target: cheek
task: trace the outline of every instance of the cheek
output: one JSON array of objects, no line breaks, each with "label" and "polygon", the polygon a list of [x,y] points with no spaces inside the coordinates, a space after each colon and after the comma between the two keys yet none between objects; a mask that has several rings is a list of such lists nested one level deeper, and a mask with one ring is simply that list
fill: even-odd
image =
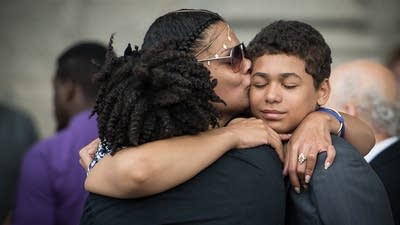
[{"label": "cheek", "polygon": [[241,87],[242,81],[240,78],[240,76],[238,75],[235,76],[231,74],[227,74],[223,77],[221,77],[217,80],[219,81],[218,84],[219,85],[221,89],[229,90],[231,91],[235,89],[236,88]]},{"label": "cheek", "polygon": [[250,105],[252,110],[257,108],[261,102],[265,101],[263,100],[264,96],[264,92],[257,90],[253,87],[250,87],[249,96]]},{"label": "cheek", "polygon": [[298,122],[299,122],[309,113],[315,110],[317,102],[317,95],[314,93],[306,92],[304,94],[300,94],[294,95],[290,98],[286,99],[290,99],[287,103],[292,113],[292,117]]},{"label": "cheek", "polygon": [[57,120],[60,120],[63,116],[64,109],[63,108],[63,104],[62,104],[60,99],[56,96],[55,95],[54,104],[54,113]]},{"label": "cheek", "polygon": [[62,117],[65,112],[66,109],[65,108],[67,104],[66,101],[66,92],[63,86],[61,85],[55,87],[53,99],[54,106],[54,110],[57,118]]},{"label": "cheek", "polygon": [[53,103],[55,111],[57,111],[59,107],[60,97],[59,92],[58,94],[57,90],[55,90],[53,96]]},{"label": "cheek", "polygon": [[54,100],[54,105],[58,107],[61,105],[62,105],[63,98],[63,94],[61,88],[58,89],[54,91],[54,95],[53,102]]},{"label": "cheek", "polygon": [[241,79],[240,75],[234,74],[230,74],[225,74],[211,75],[214,77],[213,78],[217,79],[217,85],[214,90],[220,97],[224,95],[225,96],[234,95],[235,93],[242,92],[244,88],[242,84],[243,80]]}]

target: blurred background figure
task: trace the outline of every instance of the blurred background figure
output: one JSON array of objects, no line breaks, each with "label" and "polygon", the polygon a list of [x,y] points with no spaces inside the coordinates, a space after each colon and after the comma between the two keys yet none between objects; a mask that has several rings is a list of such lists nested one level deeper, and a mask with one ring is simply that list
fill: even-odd
[{"label": "blurred background figure", "polygon": [[[395,75],[398,83],[398,87],[400,87],[400,44],[392,51],[387,60],[387,64],[388,66],[392,71]],[[398,126],[397,133],[398,137],[400,134],[400,126]],[[399,94],[397,101],[399,105],[400,103],[400,95]]]},{"label": "blurred background figure", "polygon": [[25,113],[10,106],[0,103],[0,148],[1,150],[0,165],[0,224],[2,224],[9,220],[10,212],[14,207],[16,185],[19,172],[20,160],[26,151],[37,139],[37,133],[33,122],[30,117]]},{"label": "blurred background figure", "polygon": [[363,60],[356,60],[340,65],[332,71],[331,78],[332,93],[328,105],[347,113],[357,116],[366,122],[373,128],[376,140],[376,144],[370,152],[364,157],[370,164],[378,175],[385,186],[390,200],[394,217],[396,224],[400,224],[400,177],[397,172],[400,171],[400,141],[398,136],[396,136],[400,118],[397,100],[398,94],[398,88],[395,75],[387,68],[380,64],[371,61]]},{"label": "blurred background figure", "polygon": [[79,224],[79,220],[87,194],[84,190],[83,185],[85,173],[80,166],[78,151],[84,146],[98,136],[96,118],[92,117],[89,119],[97,94],[98,86],[93,80],[94,75],[98,68],[98,64],[104,64],[106,47],[96,42],[82,42],[74,45],[66,50],[58,57],[55,75],[53,80],[54,94],[54,107],[58,133],[47,139],[40,141],[27,152],[22,162],[21,172],[18,186],[16,207],[12,219],[12,224],[31,224],[50,225],[57,224],[74,225]]},{"label": "blurred background figure", "polygon": [[400,83],[400,44],[397,48],[392,51],[387,60],[387,64],[389,68],[390,69],[391,69],[396,76],[398,83]]}]

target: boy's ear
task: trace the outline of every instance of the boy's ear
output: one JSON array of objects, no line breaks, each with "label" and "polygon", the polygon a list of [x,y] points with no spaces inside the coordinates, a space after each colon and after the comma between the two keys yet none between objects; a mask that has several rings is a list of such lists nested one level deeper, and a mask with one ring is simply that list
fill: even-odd
[{"label": "boy's ear", "polygon": [[329,79],[327,79],[327,78],[323,80],[319,86],[318,91],[317,89],[318,95],[318,99],[317,101],[318,105],[325,105],[328,100],[331,90],[330,86]]}]

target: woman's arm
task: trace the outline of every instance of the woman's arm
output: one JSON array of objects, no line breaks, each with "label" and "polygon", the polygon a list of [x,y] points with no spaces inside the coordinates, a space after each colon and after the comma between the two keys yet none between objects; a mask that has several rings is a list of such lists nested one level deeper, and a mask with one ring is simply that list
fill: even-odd
[{"label": "woman's arm", "polygon": [[356,148],[363,156],[367,155],[372,148],[375,144],[375,137],[372,128],[370,127],[364,122],[358,118],[342,112],[340,112],[343,117],[344,117],[345,121],[344,125],[345,127],[345,131],[344,138]]},{"label": "woman's arm", "polygon": [[[337,134],[340,127],[340,122],[333,116],[327,113],[317,111],[309,114],[296,129],[287,145],[286,144],[287,154],[284,170],[284,174],[288,174],[292,185],[296,191],[300,191],[300,185],[305,186],[309,183],[316,163],[316,158],[319,152],[327,151],[327,156],[325,162],[325,170],[333,163],[335,157],[336,151],[332,144],[330,134]],[[344,118],[345,133],[344,138],[360,151],[359,152],[363,155],[368,153],[375,143],[373,132],[369,126],[359,119],[350,115],[344,113],[340,113]],[[298,158],[301,153],[305,155],[307,159],[305,163],[299,163]]]},{"label": "woman's arm", "polygon": [[254,118],[247,119],[238,119],[226,127],[210,130],[194,136],[185,136],[152,142],[137,147],[127,148],[118,152],[113,156],[107,156],[100,160],[91,171],[88,176],[85,183],[85,187],[87,191],[118,198],[131,198],[142,197],[162,192],[188,180],[215,161],[230,149],[252,147],[264,144],[269,144],[275,149],[283,161],[283,148],[278,134],[277,134],[262,121]]},{"label": "woman's arm", "polygon": [[[364,122],[358,118],[348,114],[340,112],[344,119],[344,130],[345,130],[343,138],[353,145],[363,156],[369,153],[371,149],[375,144],[375,137],[372,129]],[[313,118],[319,117],[323,119],[318,122],[309,121],[310,124],[316,124],[322,128],[325,123],[328,127],[330,134],[337,135],[340,128],[340,123],[333,115],[323,112],[317,112],[319,111],[309,114],[304,121],[307,121],[310,117]],[[329,138],[329,144],[331,144],[331,140]]]}]

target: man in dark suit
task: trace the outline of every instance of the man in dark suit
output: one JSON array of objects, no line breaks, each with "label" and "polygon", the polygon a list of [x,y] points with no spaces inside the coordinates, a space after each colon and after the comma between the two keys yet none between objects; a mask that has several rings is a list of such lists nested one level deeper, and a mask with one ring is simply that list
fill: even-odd
[{"label": "man in dark suit", "polygon": [[399,111],[397,100],[399,94],[395,76],[385,67],[377,63],[365,60],[358,60],[338,66],[332,73],[331,78],[332,91],[329,104],[338,109],[358,117],[368,123],[373,129],[375,136],[376,144],[365,158],[370,164],[377,174],[386,188],[391,204],[393,214],[396,224],[400,224],[400,176],[397,175],[400,168],[400,139],[396,135],[400,120]]}]

